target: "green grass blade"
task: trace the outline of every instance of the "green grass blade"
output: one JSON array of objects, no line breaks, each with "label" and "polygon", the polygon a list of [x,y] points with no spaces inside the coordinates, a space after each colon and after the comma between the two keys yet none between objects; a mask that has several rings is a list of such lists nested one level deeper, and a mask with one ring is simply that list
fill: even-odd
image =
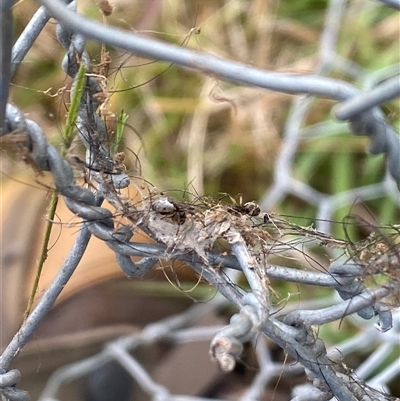
[{"label": "green grass blade", "polygon": [[81,101],[83,91],[86,81],[86,66],[82,63],[80,66],[75,82],[75,87],[71,101],[70,108],[67,117],[66,127],[64,137],[64,150],[67,150],[70,146],[72,142],[74,136],[75,122],[77,118],[79,106]]}]

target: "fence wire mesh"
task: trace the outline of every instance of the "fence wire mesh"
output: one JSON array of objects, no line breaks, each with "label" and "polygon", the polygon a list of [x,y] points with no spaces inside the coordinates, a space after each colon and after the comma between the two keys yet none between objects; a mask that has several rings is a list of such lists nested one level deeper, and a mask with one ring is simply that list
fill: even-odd
[{"label": "fence wire mesh", "polygon": [[[59,271],[10,340],[3,332],[0,385],[3,399],[19,401],[30,399],[24,388],[24,370],[41,389],[38,401],[71,400],[233,400],[389,400],[398,397],[400,330],[399,290],[400,286],[399,227],[394,219],[398,218],[400,178],[400,137],[381,108],[400,95],[399,59],[383,58],[380,68],[370,71],[340,54],[339,37],[351,18],[369,8],[398,20],[399,1],[376,2],[331,0],[327,3],[319,41],[318,60],[310,74],[271,71],[147,37],[84,17],[73,2],[42,0],[40,6],[12,47],[11,1],[2,1],[1,134],[4,143],[13,143],[21,158],[37,173],[50,172],[56,190],[81,224],[72,223],[77,237]],[[124,164],[124,154],[110,144],[106,121],[108,102],[106,71],[108,61],[97,67],[86,49],[89,38],[146,59],[162,60],[205,76],[199,104],[183,131],[189,153],[187,181],[193,183],[179,201],[149,183],[149,176],[131,177]],[[112,331],[98,330],[35,343],[39,351],[48,346],[52,352],[33,357],[35,367],[31,373],[23,349],[47,318],[50,327],[58,323],[51,310],[84,256],[92,235],[109,247],[127,278],[144,278],[162,260],[182,263],[215,292],[188,307],[189,294],[173,315],[157,318],[142,327],[114,327]],[[261,89],[295,95],[285,120],[279,152],[273,163],[273,179],[258,203],[228,196],[204,196],[204,136],[213,112],[222,104],[240,114],[240,107],[231,103],[236,86],[229,86],[222,95],[209,96],[216,78],[258,88],[241,94],[243,102],[252,102]],[[60,148],[50,143],[40,125],[9,101],[10,81],[51,16],[57,20],[56,37],[66,52],[61,68],[73,80],[66,127]],[[316,160],[301,168],[299,161],[302,143],[331,136],[337,143],[343,141],[343,125],[337,121],[346,121],[353,135],[368,137],[370,153],[384,155],[385,169],[381,176],[327,193],[312,176]],[[347,218],[343,224],[353,228],[355,223],[368,234],[359,242],[334,237],[333,224],[339,209],[349,209],[373,200],[380,200],[381,208],[394,211],[383,226],[364,218]],[[285,202],[311,206],[313,225],[298,224],[272,211]],[[3,299],[14,283],[5,279],[12,250],[2,247],[2,326],[7,326],[7,304]],[[235,14],[238,18],[247,11],[248,1],[225,1],[221,6],[221,15]],[[261,133],[267,121],[262,104],[254,108],[252,129]],[[327,100],[333,118],[313,116],[315,104]],[[38,374],[47,357],[55,359],[44,382],[39,381]],[[75,131],[86,150],[84,159],[69,151],[77,142]],[[147,108],[154,124],[165,123],[156,107]],[[72,355],[74,347],[87,349],[75,357],[68,355],[60,365],[56,351]],[[84,378],[85,390],[67,390]],[[151,306],[144,301],[141,314],[150,314]],[[104,17],[111,13],[104,1],[101,6]],[[335,335],[347,324],[347,336]],[[229,32],[241,44],[240,32]],[[247,60],[238,45],[238,59]],[[313,290],[319,287],[333,290],[325,293]],[[9,234],[3,226],[2,243]],[[138,239],[139,232],[146,234],[148,240]],[[339,174],[353,174],[338,167]]]}]

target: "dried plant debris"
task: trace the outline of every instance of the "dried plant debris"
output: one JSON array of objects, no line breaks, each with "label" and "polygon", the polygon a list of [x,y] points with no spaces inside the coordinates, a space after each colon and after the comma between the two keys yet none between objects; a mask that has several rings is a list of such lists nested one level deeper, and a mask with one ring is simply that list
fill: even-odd
[{"label": "dried plant debris", "polygon": [[399,270],[400,261],[399,252],[400,248],[399,229],[394,226],[391,234],[384,234],[376,231],[363,241],[354,243],[349,240],[342,240],[320,232],[312,227],[304,227],[293,223],[278,215],[264,213],[256,202],[231,203],[206,197],[199,197],[193,201],[176,201],[153,187],[142,185],[138,188],[140,201],[132,202],[130,198],[119,194],[115,195],[113,204],[117,209],[119,214],[127,218],[136,228],[144,229],[157,241],[166,245],[167,249],[165,257],[169,258],[173,252],[195,252],[207,266],[209,262],[206,255],[220,239],[230,242],[232,232],[239,233],[251,255],[266,263],[269,256],[276,255],[282,256],[295,248],[305,253],[308,246],[321,246],[328,250],[338,250],[340,255],[363,267],[363,271],[360,279],[379,276],[379,282],[385,281],[393,287],[393,282],[400,283]]},{"label": "dried plant debris", "polygon": [[[154,240],[166,246],[165,258],[169,260],[174,252],[194,252],[202,261],[205,266],[209,266],[207,255],[215,246],[218,240],[224,240],[227,244],[232,246],[233,233],[244,242],[249,253],[254,259],[256,265],[266,266],[271,255],[282,257],[291,257],[290,252],[300,252],[310,261],[309,249],[318,246],[326,249],[328,263],[320,268],[327,273],[330,262],[337,256],[344,257],[362,267],[359,279],[364,281],[366,286],[383,285],[393,287],[394,303],[398,305],[400,276],[398,272],[400,263],[399,252],[400,246],[398,226],[387,227],[383,230],[376,226],[370,236],[362,241],[353,243],[350,239],[342,240],[318,231],[312,226],[304,227],[291,222],[283,216],[264,213],[256,202],[243,202],[240,196],[238,200],[226,194],[218,199],[204,196],[198,197],[191,195],[192,201],[183,200],[179,201],[173,199],[142,179],[140,185],[136,186],[137,192],[133,198],[122,194],[115,186],[116,177],[125,171],[123,163],[123,153],[117,154],[113,159],[109,157],[103,160],[107,152],[99,152],[95,164],[81,161],[79,164],[87,171],[86,182],[102,192],[116,210],[115,214],[126,218],[135,229],[141,229],[151,236]],[[258,267],[259,274],[264,269]],[[227,253],[232,252],[227,246]],[[332,249],[340,252],[331,253]]]},{"label": "dried plant debris", "polygon": [[363,267],[363,273],[360,278],[368,288],[377,284],[391,289],[391,296],[385,298],[385,302],[395,306],[400,306],[400,226],[393,225],[384,228],[374,227],[374,231],[364,240],[357,243],[350,243],[347,249],[349,257],[354,262]]},{"label": "dried plant debris", "polygon": [[230,228],[234,228],[243,238],[248,247],[263,247],[271,237],[269,233],[262,228],[258,228],[254,218],[260,218],[261,212],[259,206],[252,202],[239,207],[233,207],[204,197],[194,202],[178,202],[152,188],[147,195],[143,197],[141,202],[129,207],[127,217],[141,227],[145,226],[152,232],[155,239],[165,244],[169,251],[180,251],[184,252],[195,251],[202,260],[207,264],[206,252],[212,249],[217,239],[225,237]]}]

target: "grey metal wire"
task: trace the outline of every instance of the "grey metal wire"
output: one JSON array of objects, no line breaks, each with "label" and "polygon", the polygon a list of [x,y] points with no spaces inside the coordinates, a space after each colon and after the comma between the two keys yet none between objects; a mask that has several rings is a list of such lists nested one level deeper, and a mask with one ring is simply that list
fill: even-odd
[{"label": "grey metal wire", "polygon": [[400,76],[397,76],[379,85],[379,87],[371,90],[367,93],[361,94],[343,102],[340,105],[335,111],[335,115],[338,119],[343,120],[351,119],[358,114],[366,111],[373,107],[377,106],[397,97],[400,96]]},{"label": "grey metal wire", "polygon": [[6,0],[1,2],[0,6],[1,8],[0,20],[1,24],[0,51],[0,133],[3,129],[5,114],[5,110],[7,102],[9,90],[9,86],[11,75],[11,62],[10,64],[12,45],[12,36],[13,22],[11,8],[13,4],[13,0]]},{"label": "grey metal wire", "polygon": [[12,362],[29,340],[39,324],[53,305],[62,290],[74,272],[84,253],[90,237],[90,232],[84,227],[82,227],[70,252],[64,264],[61,268],[58,274],[41,299],[38,304],[23,324],[4,351],[0,357],[0,363],[1,369],[8,370]]},{"label": "grey metal wire", "polygon": [[400,1],[398,0],[378,0],[388,6],[400,11]]},{"label": "grey metal wire", "polygon": [[[115,252],[118,263],[127,276],[140,277],[152,268],[159,258],[182,259],[239,309],[230,322],[211,338],[211,355],[224,371],[232,370],[239,358],[245,342],[256,341],[257,335],[264,333],[303,366],[308,377],[314,386],[307,399],[370,400],[387,400],[386,396],[369,389],[341,364],[330,360],[324,344],[315,334],[311,326],[339,320],[348,315],[356,313],[363,319],[379,318],[378,330],[388,332],[393,326],[392,315],[384,301],[392,290],[385,284],[366,289],[359,279],[363,274],[363,263],[338,260],[331,265],[326,273],[308,272],[269,264],[251,255],[240,232],[233,227],[222,230],[220,235],[231,245],[232,257],[209,251],[203,253],[178,247],[171,251],[165,243],[145,244],[130,242],[133,232],[129,226],[115,230],[112,212],[100,206],[104,197],[114,204],[118,202],[116,192],[109,190],[108,183],[118,190],[130,182],[124,173],[106,174],[115,168],[112,156],[102,142],[106,133],[104,123],[95,113],[98,105],[94,95],[101,90],[95,80],[88,76],[86,88],[79,107],[77,125],[82,141],[87,149],[86,162],[94,167],[90,177],[98,184],[95,193],[76,184],[72,168],[46,140],[42,131],[36,123],[26,118],[18,108],[9,103],[5,109],[6,122],[2,135],[23,131],[29,137],[27,145],[36,164],[41,170],[51,171],[56,189],[64,196],[67,206],[84,222],[70,255],[44,296],[0,357],[0,390],[10,401],[28,400],[26,392],[15,388],[20,374],[9,369],[12,362],[51,307],[82,257],[91,234],[101,239]],[[336,109],[336,118],[349,120],[354,134],[371,136],[371,153],[386,153],[389,171],[400,188],[400,139],[376,106],[397,96],[400,89],[395,77],[364,94],[348,83],[321,76],[333,68],[340,68],[355,76],[356,67],[342,60],[338,62],[333,55],[345,2],[330,0],[320,50],[321,61],[312,77],[271,72],[170,45],[96,23],[76,14],[74,1],[66,7],[59,1],[41,0],[43,4],[15,45],[12,54],[12,72],[16,69],[51,14],[58,19],[57,37],[67,51],[62,67],[74,79],[79,67],[76,60],[81,59],[90,70],[89,58],[85,52],[85,38],[93,38],[147,57],[173,62],[183,67],[207,73],[218,74],[221,78],[281,92],[310,94],[342,101]],[[296,100],[287,123],[283,150],[278,160],[274,185],[271,191],[263,200],[263,205],[269,208],[287,193],[294,194],[319,207],[319,216],[328,217],[338,205],[353,199],[354,194],[326,195],[293,178],[291,168],[301,132],[301,125],[310,107],[311,99],[303,97]],[[155,342],[171,335],[171,331],[197,316],[193,310],[145,329],[139,337],[122,339],[109,345],[103,354],[82,363],[72,374],[77,377],[111,358],[118,361],[155,399],[178,400],[167,389],[154,382],[141,365],[127,352],[136,345]],[[267,282],[271,278],[333,288],[342,299],[327,307],[319,306],[312,310],[302,308],[288,313],[282,321],[269,301]],[[249,291],[240,290],[223,269],[241,270],[249,283]],[[358,192],[362,199],[375,196],[379,188],[388,189],[379,184],[371,188],[363,187]],[[376,383],[386,382],[397,371],[391,367]],[[67,369],[57,377],[60,384],[71,371]],[[10,65],[9,56],[2,59],[2,68]],[[42,397],[49,399],[55,391],[54,387]],[[10,77],[5,74],[1,85],[8,85]],[[142,256],[140,262],[133,262],[130,256]],[[283,367],[265,364],[278,372]],[[260,393],[260,385],[254,385],[253,392]],[[137,225],[146,230],[146,220]],[[305,399],[301,392],[293,400]],[[359,369],[362,374],[370,368],[366,366]],[[380,348],[378,355],[382,356],[387,350]],[[2,40],[2,52],[8,46]],[[260,372],[260,384],[266,380]],[[5,108],[6,96],[0,100]],[[203,313],[206,308],[195,307]],[[1,9],[4,16],[8,9]],[[252,399],[249,392],[246,399]]]},{"label": "grey metal wire", "polygon": [[39,9],[31,19],[27,25],[22,33],[17,40],[12,49],[11,66],[11,74],[13,75],[18,67],[37,38],[39,34],[47,23],[50,18],[50,16],[45,7],[41,6]]},{"label": "grey metal wire", "polygon": [[[69,27],[89,38],[132,52],[145,57],[172,62],[183,67],[211,74],[216,74],[224,79],[286,93],[306,93],[336,99],[342,101],[355,96],[360,92],[354,87],[343,81],[322,77],[318,75],[305,76],[271,72],[251,67],[229,60],[223,60],[213,56],[182,48],[144,37],[140,35],[110,27],[91,21],[68,10],[59,1],[41,0],[42,4],[46,6],[50,13]],[[375,154],[384,152],[388,158],[388,169],[400,189],[400,167],[396,157],[400,148],[400,140],[394,128],[387,123],[380,109],[374,109],[367,113],[361,113],[351,120],[350,128],[357,135],[368,135],[371,139],[370,151]],[[331,2],[332,7],[339,3]],[[332,39],[328,37],[327,42]]]},{"label": "grey metal wire", "polygon": [[[66,196],[66,202],[77,215],[88,221],[85,226],[120,254],[127,256],[137,254],[144,256],[144,248],[138,249],[139,245],[122,241],[122,238],[116,239],[111,220],[111,212],[106,209],[99,207],[92,193],[74,184],[74,178],[71,169],[52,146],[47,145],[47,163],[42,162],[43,154],[39,153],[43,167],[47,166],[52,171],[56,187],[60,193]],[[332,276],[334,284],[348,300],[337,304],[327,309],[310,311],[307,318],[307,311],[294,312],[286,318],[290,325],[297,324],[302,321],[307,324],[320,324],[339,319],[348,314],[361,311],[370,305],[380,313],[379,307],[374,307],[375,302],[390,292],[385,288],[379,288],[372,292],[365,290],[358,284],[352,289],[350,266],[341,269],[337,268],[333,271],[338,279]],[[240,308],[255,308],[255,314],[248,326],[248,332],[258,333],[255,327],[264,327],[263,331],[281,345],[290,342],[288,338],[288,327],[283,331],[281,322],[270,320],[266,322],[263,313],[266,304],[259,302],[258,294],[263,290],[258,284],[258,280],[246,266],[248,262],[240,256],[241,252],[246,252],[245,248],[241,251],[234,247],[232,248],[238,258],[241,269],[248,272],[248,279],[256,298],[243,297],[243,294],[237,294],[234,299],[225,286],[221,285],[223,281],[213,279],[209,274],[216,274],[212,271],[198,269],[201,274],[212,283],[233,302],[239,302]],[[73,270],[66,275],[62,275],[62,283],[56,281],[44,298],[44,303],[37,307],[6,350],[0,359],[0,365],[6,370],[18,351],[29,338],[37,324],[44,316],[65,284],[64,280],[69,278]],[[320,364],[325,362],[315,360],[309,355],[314,351],[303,349],[305,355],[301,356],[301,344],[296,341],[295,346],[286,350],[321,379],[325,378],[334,394],[338,393],[338,399],[348,399],[348,390],[338,388],[339,384],[333,377],[329,369],[321,375],[320,370]],[[11,131],[17,128],[23,129],[29,133],[28,126],[20,112],[14,107],[9,105],[7,109],[9,126]],[[223,333],[229,344],[237,344],[238,338],[243,342],[248,341],[248,336],[242,333],[244,326],[240,324],[227,327],[227,333]],[[218,356],[217,361],[228,359],[232,361],[227,367],[232,367],[235,359],[239,357],[241,346],[233,347],[238,350],[232,355],[232,345],[228,345],[228,354],[212,343],[212,349],[218,349],[214,353]],[[285,268],[278,275],[279,269],[275,268],[274,278],[287,279]],[[165,256],[165,248],[158,246],[158,258]],[[350,276],[350,284],[339,280],[341,273],[348,282]],[[390,318],[389,323],[385,323],[381,326],[387,331],[390,327]],[[147,269],[153,266],[153,257],[148,265],[145,257]],[[191,261],[191,265],[201,265],[200,261],[193,263],[196,258],[192,255],[195,259]],[[322,284],[314,273],[315,284]],[[371,313],[362,317],[369,318],[376,313]],[[221,338],[217,336],[214,341],[219,344]],[[295,281],[302,282],[302,278],[298,276]],[[354,273],[359,273],[360,268],[356,267]],[[150,245],[141,245],[149,250]],[[302,341],[309,342],[306,336]],[[297,338],[297,334],[293,331],[293,335]],[[73,251],[73,256],[79,255]],[[148,270],[141,271],[141,275]],[[353,279],[358,276],[354,274]],[[135,273],[130,271],[131,275]]]}]

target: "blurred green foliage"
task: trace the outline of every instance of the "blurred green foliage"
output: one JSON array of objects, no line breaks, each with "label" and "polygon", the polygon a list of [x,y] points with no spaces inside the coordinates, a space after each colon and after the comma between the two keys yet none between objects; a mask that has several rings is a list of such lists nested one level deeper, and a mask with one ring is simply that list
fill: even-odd
[{"label": "blurred green foliage", "polygon": [[[119,136],[123,125],[128,169],[134,174],[141,173],[148,180],[164,190],[179,189],[208,194],[229,193],[233,195],[241,193],[245,201],[260,198],[272,183],[275,161],[282,145],[282,134],[293,97],[253,88],[245,88],[160,62],[149,61],[114,49],[108,49],[112,61],[108,73],[108,96],[107,111],[114,114],[114,118],[106,117],[111,127],[117,125]],[[102,21],[177,44],[278,71],[310,73],[318,60],[317,50],[324,24],[327,1],[278,2],[250,1],[211,2],[158,2],[153,8],[144,6],[132,12],[133,5],[117,2],[113,14],[105,20],[96,2],[81,6],[87,15]],[[345,124],[338,124],[329,117],[334,102],[316,99],[306,119],[305,129],[316,123],[325,122],[326,134],[310,137],[302,136],[293,166],[293,175],[322,193],[332,194],[348,191],[360,186],[381,182],[385,173],[384,157],[366,154],[367,138],[351,136]],[[11,99],[35,118],[54,142],[59,143],[65,129],[65,117],[69,108],[70,81],[61,70],[60,64],[64,51],[55,39],[54,24],[49,24],[16,74]],[[393,40],[397,32],[393,20],[395,12],[386,7],[354,1],[348,4],[341,26],[337,48],[338,54],[359,65],[365,72],[355,84],[361,86],[366,75],[384,80],[386,69],[399,62],[398,41]],[[397,222],[399,215],[393,199],[384,198],[365,203],[365,209],[383,223]],[[313,215],[315,209],[289,195],[275,208],[278,213],[307,217]],[[16,33],[20,32],[29,19],[35,5],[30,4],[26,8],[16,7]],[[103,62],[101,44],[89,42],[87,48],[95,67]],[[393,101],[384,107],[390,121],[399,128],[398,101]],[[334,219],[339,222],[353,210],[350,205],[336,211]],[[195,114],[200,114],[203,127],[199,130],[193,123]],[[347,80],[351,78],[334,69],[330,76]],[[344,237],[344,230],[337,223],[334,234]],[[120,123],[121,110],[125,110],[130,116]],[[201,145],[190,148],[190,140]]]},{"label": "blurred green foliage", "polygon": [[[282,135],[294,96],[273,93],[255,88],[247,88],[179,68],[163,62],[154,62],[113,49],[108,49],[112,61],[108,75],[107,123],[116,129],[115,150],[124,144],[128,171],[133,175],[140,175],[175,198],[183,198],[185,190],[217,196],[221,193],[243,194],[243,201],[258,200],[271,185],[277,157],[282,145]],[[154,10],[143,3],[117,3],[113,15],[105,22],[173,43],[273,70],[310,74],[318,61],[318,50],[327,4],[326,0],[286,1],[207,1],[198,2],[158,2]],[[332,120],[331,111],[334,102],[316,99],[307,117],[293,165],[293,175],[322,193],[334,194],[381,182],[385,174],[385,162],[383,155],[373,156],[365,153],[368,138],[352,136],[346,125]],[[44,128],[51,141],[60,145],[68,124],[65,118],[70,107],[69,93],[71,82],[59,65],[65,53],[55,38],[55,24],[51,22],[27,56],[13,80],[12,100]],[[369,76],[385,79],[387,67],[399,63],[398,36],[400,29],[393,24],[395,11],[365,2],[355,1],[349,4],[341,25],[336,53],[360,66],[364,72],[354,84],[362,88],[364,77]],[[374,217],[383,224],[399,222],[399,208],[390,197],[382,197],[357,207],[347,206],[335,211],[334,234],[343,238],[348,236],[354,241],[368,235],[357,228],[344,227],[341,222],[349,212]],[[286,196],[276,208],[276,212],[292,216],[291,220],[301,225],[311,225],[316,209],[293,196]],[[322,326],[320,333],[334,344],[354,333],[354,326],[348,323],[342,325],[341,330],[331,329],[335,324]],[[35,8],[30,3],[23,9],[15,7],[17,33],[26,25]],[[400,129],[399,101],[393,101],[385,105],[385,111],[391,123]],[[287,294],[297,294],[299,290],[296,284],[280,282],[273,284],[283,303]],[[94,65],[102,63],[101,44],[89,42],[87,48]],[[83,8],[88,16],[102,20],[101,12],[93,1]],[[307,288],[307,298],[326,296],[326,289]],[[307,135],[306,130],[316,123],[324,123],[319,135]],[[353,82],[352,78],[334,69],[329,76]],[[207,297],[209,289],[200,286],[194,296]],[[201,176],[190,175],[190,171],[199,171]]]}]

